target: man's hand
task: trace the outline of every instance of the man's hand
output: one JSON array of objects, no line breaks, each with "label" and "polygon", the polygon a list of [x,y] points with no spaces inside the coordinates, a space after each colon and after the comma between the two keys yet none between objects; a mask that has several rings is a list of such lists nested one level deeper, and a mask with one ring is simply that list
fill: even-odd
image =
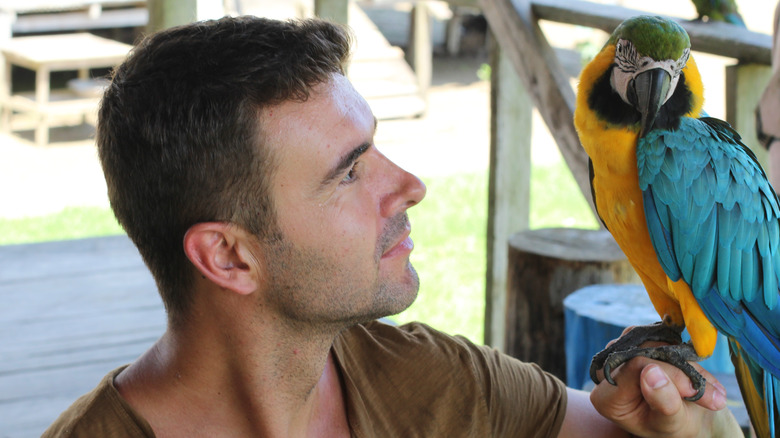
[{"label": "man's hand", "polygon": [[600,414],[616,423],[632,434],[643,437],[732,437],[743,436],[739,426],[731,413],[726,407],[726,398],[725,389],[712,375],[697,364],[692,364],[707,379],[706,390],[702,398],[695,402],[684,401],[682,397],[691,397],[695,392],[688,377],[677,368],[667,364],[642,357],[638,357],[619,367],[612,375],[618,386],[603,381],[592,390],[590,397],[592,404]]}]

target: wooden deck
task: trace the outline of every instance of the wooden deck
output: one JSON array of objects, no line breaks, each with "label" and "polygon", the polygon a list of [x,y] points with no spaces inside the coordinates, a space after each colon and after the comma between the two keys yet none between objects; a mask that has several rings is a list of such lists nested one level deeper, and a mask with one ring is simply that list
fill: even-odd
[{"label": "wooden deck", "polygon": [[153,280],[132,243],[124,236],[25,245],[0,246],[0,394],[0,438],[37,437],[66,408],[80,395],[91,390],[108,371],[133,360],[150,346],[164,331],[166,321],[163,307]]}]

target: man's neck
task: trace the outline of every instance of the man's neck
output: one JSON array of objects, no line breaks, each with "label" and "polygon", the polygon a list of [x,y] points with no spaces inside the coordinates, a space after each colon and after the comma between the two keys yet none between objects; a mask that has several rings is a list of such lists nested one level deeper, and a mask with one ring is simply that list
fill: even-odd
[{"label": "man's neck", "polygon": [[157,436],[279,436],[292,437],[349,435],[339,372],[331,354],[331,346],[336,333],[304,333],[300,330],[289,330],[278,324],[273,325],[235,324],[227,325],[229,331],[220,331],[215,324],[190,324],[186,328],[168,331],[150,350],[118,376],[115,383],[121,394],[151,425]]}]

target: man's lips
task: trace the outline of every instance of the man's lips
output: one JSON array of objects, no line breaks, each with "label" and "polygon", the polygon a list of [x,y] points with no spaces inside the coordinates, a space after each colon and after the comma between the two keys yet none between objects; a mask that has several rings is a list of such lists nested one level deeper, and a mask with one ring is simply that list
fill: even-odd
[{"label": "man's lips", "polygon": [[390,258],[402,254],[409,254],[413,250],[414,246],[413,242],[409,235],[411,230],[407,229],[400,240],[394,245],[387,250],[382,256],[382,258]]}]

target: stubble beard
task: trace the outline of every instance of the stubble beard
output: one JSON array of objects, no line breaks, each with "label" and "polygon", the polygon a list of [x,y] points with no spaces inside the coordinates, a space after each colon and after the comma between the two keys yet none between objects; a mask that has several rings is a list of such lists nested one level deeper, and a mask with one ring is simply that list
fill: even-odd
[{"label": "stubble beard", "polygon": [[[274,306],[292,323],[314,325],[321,324],[330,329],[340,330],[364,322],[399,313],[409,307],[416,299],[419,288],[419,276],[410,261],[406,261],[406,274],[401,278],[384,280],[377,276],[371,284],[366,283],[365,272],[360,272],[357,266],[346,266],[313,251],[294,247],[279,232],[273,240],[266,240],[263,245],[269,257],[268,272],[270,287],[268,296]],[[393,217],[377,239],[374,261],[377,268],[383,254],[396,243],[407,227],[409,217],[404,213]]]}]

